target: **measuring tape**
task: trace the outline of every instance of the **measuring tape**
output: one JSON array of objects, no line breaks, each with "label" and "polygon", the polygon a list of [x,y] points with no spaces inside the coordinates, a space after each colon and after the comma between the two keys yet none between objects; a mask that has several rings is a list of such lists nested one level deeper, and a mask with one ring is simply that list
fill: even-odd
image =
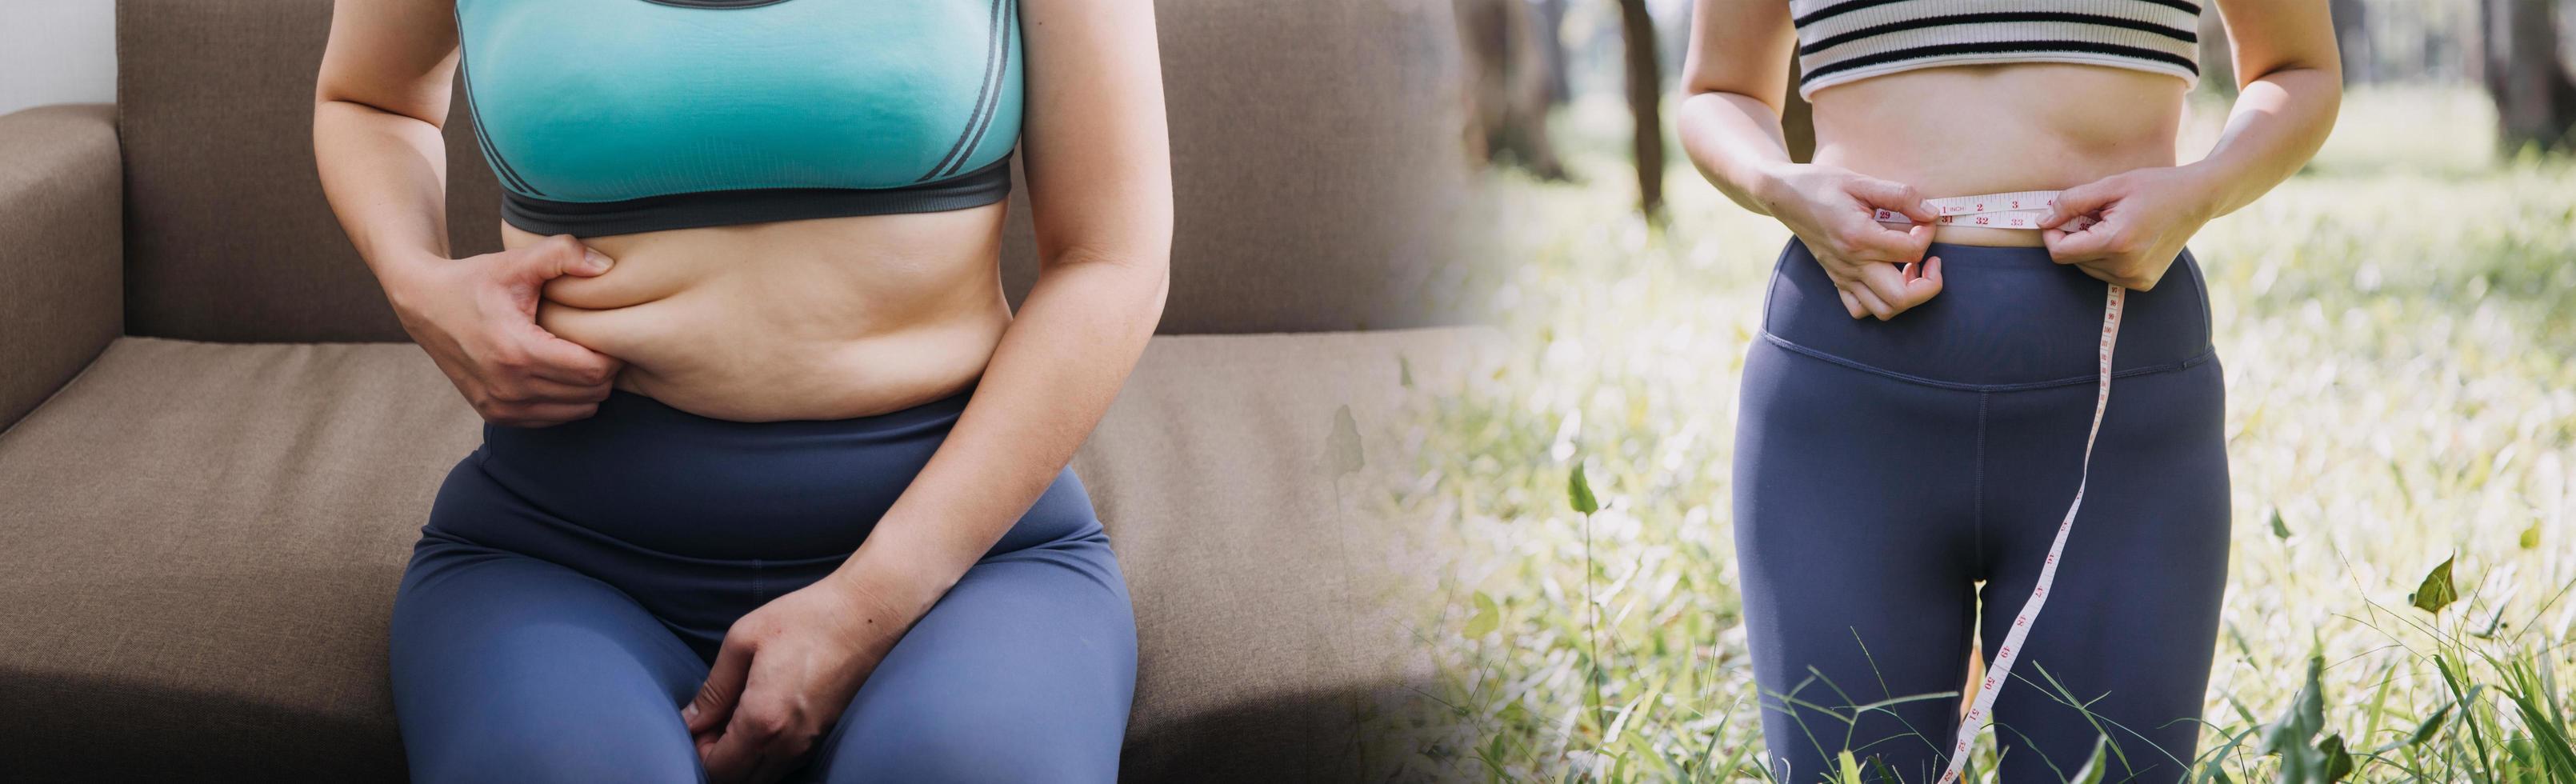
[{"label": "measuring tape", "polygon": [[[2034,589],[2008,631],[1968,711],[1961,721],[1947,768],[1936,784],[1951,784],[1959,777],[1971,746],[2021,651],[2032,623],[2042,610],[2083,496],[2095,442],[2110,393],[2113,353],[2126,290],[2118,284],[2108,284],[2099,345],[2096,401],[2073,501],[2057,530]],[[1928,199],[1941,224],[2034,230],[2053,209],[2057,191],[2026,191],[2022,192]],[[1880,222],[1910,224],[1914,221],[1901,214],[1878,208],[1873,215]],[[2078,231],[2095,221],[2077,215],[2062,226]]]},{"label": "measuring tape", "polygon": [[[2036,230],[2053,209],[2059,191],[2023,191],[2017,192],[1943,198],[1926,200],[1937,216],[1936,224]],[[1904,214],[1885,209],[1874,209],[1873,216],[1876,221],[1911,225],[1913,221]],[[2079,230],[2094,222],[2086,216],[2074,216],[2064,228]]]}]

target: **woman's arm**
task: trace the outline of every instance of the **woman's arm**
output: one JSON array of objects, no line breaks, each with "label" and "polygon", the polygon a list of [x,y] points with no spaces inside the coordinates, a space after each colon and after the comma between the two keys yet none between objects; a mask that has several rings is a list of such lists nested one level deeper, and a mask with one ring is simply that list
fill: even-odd
[{"label": "woman's arm", "polygon": [[1150,0],[1021,0],[1026,57],[1026,115],[1021,148],[1040,264],[1039,277],[1001,339],[969,403],[939,449],[853,555],[830,579],[887,601],[910,618],[919,616],[1010,529],[1065,466],[1113,401],[1160,319],[1168,286],[1172,193],[1158,50]]},{"label": "woman's arm", "polygon": [[1110,405],[1159,321],[1167,289],[1172,201],[1158,50],[1150,0],[1019,0],[1027,64],[1021,150],[1041,265],[1039,279],[1006,329],[970,401],[940,447],[850,558],[829,577],[759,608],[730,628],[703,689],[684,714],[714,781],[766,781],[785,771],[811,749],[883,655],[1024,514],[1064,467]]},{"label": "woman's arm", "polygon": [[2342,75],[2339,49],[2326,3],[2267,0],[2219,0],[2241,89],[2218,141],[2209,155],[2188,166],[2212,173],[2211,217],[2228,214],[2259,197],[2303,167],[2326,142],[2339,111]]},{"label": "woman's arm", "polygon": [[1682,76],[1684,94],[1677,121],[1680,140],[1687,156],[1706,179],[1741,207],[1770,216],[1774,199],[1765,197],[1778,182],[1777,169],[1794,163],[1786,147],[1781,121],[1794,36],[1786,3],[1757,0],[1700,0],[1696,4]]},{"label": "woman's arm", "polygon": [[[1794,163],[1787,151],[1780,122],[1795,37],[1787,3],[1780,0],[1697,0],[1683,78],[1685,95],[1677,123],[1683,149],[1705,178],[1741,206],[1779,219],[1808,246],[1835,284],[1851,317],[1874,315],[1883,321],[1938,294],[1941,286],[1938,258],[1924,259],[1935,216],[1912,187],[1834,167]],[[1872,220],[1872,207],[1904,213],[1916,223],[1901,231]]]},{"label": "woman's arm", "polygon": [[440,127],[448,113],[459,50],[450,0],[340,0],[334,7],[331,30],[316,84],[313,129],[315,162],[327,199],[358,252],[379,280],[403,325],[485,419],[507,425],[544,425],[589,416],[610,389],[619,362],[537,328],[534,317],[541,283],[560,274],[595,275],[608,269],[609,259],[565,236],[525,248],[463,259],[450,259],[445,212],[446,161]]},{"label": "woman's arm", "polygon": [[442,125],[448,113],[458,50],[446,0],[401,0],[394,2],[341,2],[335,4],[328,41],[316,85],[313,133],[317,168],[327,197],[339,221],[367,264],[384,280],[400,279],[429,259],[448,255],[444,202],[446,171]]},{"label": "woman's arm", "polygon": [[[2077,265],[2096,278],[2145,291],[2157,282],[2191,236],[2208,221],[2246,205],[2299,170],[2325,142],[2339,108],[2341,77],[2339,53],[2326,3],[2321,0],[2220,0],[2241,89],[2215,147],[2204,159],[2180,166],[2135,170],[2062,191],[2053,214],[2042,222],[2044,240],[2057,262]],[[2103,220],[2075,233],[2052,228],[2072,216],[2094,214]]]}]

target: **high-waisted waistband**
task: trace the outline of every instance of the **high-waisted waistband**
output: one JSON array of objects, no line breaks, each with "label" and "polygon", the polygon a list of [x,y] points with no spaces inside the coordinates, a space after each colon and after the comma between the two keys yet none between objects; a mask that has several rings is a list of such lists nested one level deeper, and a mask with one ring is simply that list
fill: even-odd
[{"label": "high-waisted waistband", "polygon": [[[1940,294],[1884,322],[1872,317],[1852,319],[1819,263],[1803,243],[1793,237],[1778,257],[1765,304],[1763,338],[1800,353],[1933,386],[1996,391],[2094,382],[2097,375],[2099,336],[2108,285],[2074,267],[2053,262],[2045,248],[1932,244],[1925,257],[1941,257],[1944,286]],[[2114,361],[2115,375],[2182,368],[2205,360],[2212,354],[2208,304],[2199,266],[2186,248],[2152,291],[2128,291]]]},{"label": "high-waisted waistband", "polygon": [[970,390],[891,413],[846,419],[741,422],[698,416],[640,394],[616,390],[587,418],[538,429],[485,424],[485,440],[473,458],[493,481],[544,514],[632,545],[664,553],[711,559],[823,558],[852,552],[935,452],[970,398]]}]

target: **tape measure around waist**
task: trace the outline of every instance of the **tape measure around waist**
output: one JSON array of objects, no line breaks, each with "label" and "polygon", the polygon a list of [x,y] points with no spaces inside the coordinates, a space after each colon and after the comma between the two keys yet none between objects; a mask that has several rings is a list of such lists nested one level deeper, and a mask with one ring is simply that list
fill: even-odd
[{"label": "tape measure around waist", "polygon": [[[1939,198],[1926,200],[1937,216],[1936,225],[1958,225],[2005,229],[2040,229],[2039,223],[2052,212],[2059,191],[2021,191],[2017,192]],[[1903,214],[1885,209],[1873,209],[1873,218],[1879,222],[1909,224],[1914,222]],[[2094,221],[2086,216],[2074,216],[2062,228],[2079,231]]]},{"label": "tape measure around waist", "polygon": [[[1969,710],[1961,720],[1946,769],[1936,784],[1951,784],[1958,779],[1974,740],[2024,646],[2029,629],[2042,610],[2083,497],[2094,447],[2110,393],[2113,355],[2125,298],[2124,287],[2108,283],[2099,341],[2096,400],[2073,500],[2058,528],[2035,585],[1989,665]],[[2053,208],[2057,191],[2028,191],[1944,198],[1927,200],[1939,216],[1939,224],[2034,230]],[[1912,224],[1910,217],[1879,208],[1873,217],[1880,222]],[[2087,216],[2074,216],[2062,227],[2078,230],[2093,223]]]}]

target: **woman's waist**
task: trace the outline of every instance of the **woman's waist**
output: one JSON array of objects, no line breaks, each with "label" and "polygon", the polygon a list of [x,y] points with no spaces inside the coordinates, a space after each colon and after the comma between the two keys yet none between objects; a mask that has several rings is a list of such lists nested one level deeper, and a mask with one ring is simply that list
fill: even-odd
[{"label": "woman's waist", "polygon": [[1011,317],[998,275],[997,210],[802,221],[595,238],[584,241],[616,260],[609,272],[593,277],[562,276],[547,282],[536,323],[559,337],[624,361],[617,386],[700,415],[742,421],[845,419],[893,411],[951,394],[978,379]]},{"label": "woman's waist", "polygon": [[[1937,67],[1883,75],[1819,91],[1815,105],[1816,162],[1912,186],[1926,198],[2026,191],[2061,190],[2129,170],[2176,164],[2176,141],[2184,105],[2180,79],[2113,67],[2051,63]],[[2025,244],[2008,239],[1977,244]]]},{"label": "woman's waist", "polygon": [[[1895,166],[1950,163],[1946,169],[1972,181],[2030,178],[2053,172],[2092,174],[2089,179],[2141,165],[2171,165],[2186,104],[2184,82],[2168,75],[2097,65],[2057,63],[1958,64],[1885,74],[1819,90],[1813,103],[1818,162],[1838,159]],[[2012,183],[1996,189],[1962,181],[1970,189],[1947,195],[2065,187],[2076,183]]]},{"label": "woman's waist", "polygon": [[[1925,255],[1942,259],[1943,291],[1886,321],[1850,317],[1831,281],[1802,242],[1793,238],[1779,256],[1765,305],[1762,338],[1803,354],[1936,386],[1997,390],[2092,382],[2097,374],[2108,286],[2075,267],[2056,263],[2044,248],[1933,243]],[[2114,372],[2129,373],[2182,368],[2208,359],[2211,345],[2207,299],[2195,260],[2187,249],[2153,291],[2125,291],[2114,359]]]},{"label": "woman's waist", "polygon": [[[546,281],[542,295],[548,302],[581,310],[616,310],[680,298],[737,300],[746,314],[782,310],[799,314],[832,313],[884,323],[984,304],[999,297],[998,259],[1003,206],[995,204],[970,209],[906,214],[868,215],[687,228],[579,238],[581,243],[615,260],[609,271],[594,276],[563,276]],[[545,238],[502,223],[504,246],[517,249]]]},{"label": "woman's waist", "polygon": [[522,502],[561,522],[656,553],[715,558],[814,557],[854,549],[928,462],[971,397],[972,389],[885,414],[841,419],[744,422],[704,417],[633,392],[613,391],[593,416],[557,425],[531,428],[487,424],[473,466]]},{"label": "woman's waist", "polygon": [[748,423],[841,420],[886,414],[940,399],[972,386],[982,375],[1009,322],[1009,315],[998,302],[989,312],[956,314],[937,320],[835,334],[811,321],[789,324],[765,314],[726,318],[670,313],[647,306],[599,315],[539,315],[539,325],[561,337],[622,361],[614,387],[705,418]]}]

